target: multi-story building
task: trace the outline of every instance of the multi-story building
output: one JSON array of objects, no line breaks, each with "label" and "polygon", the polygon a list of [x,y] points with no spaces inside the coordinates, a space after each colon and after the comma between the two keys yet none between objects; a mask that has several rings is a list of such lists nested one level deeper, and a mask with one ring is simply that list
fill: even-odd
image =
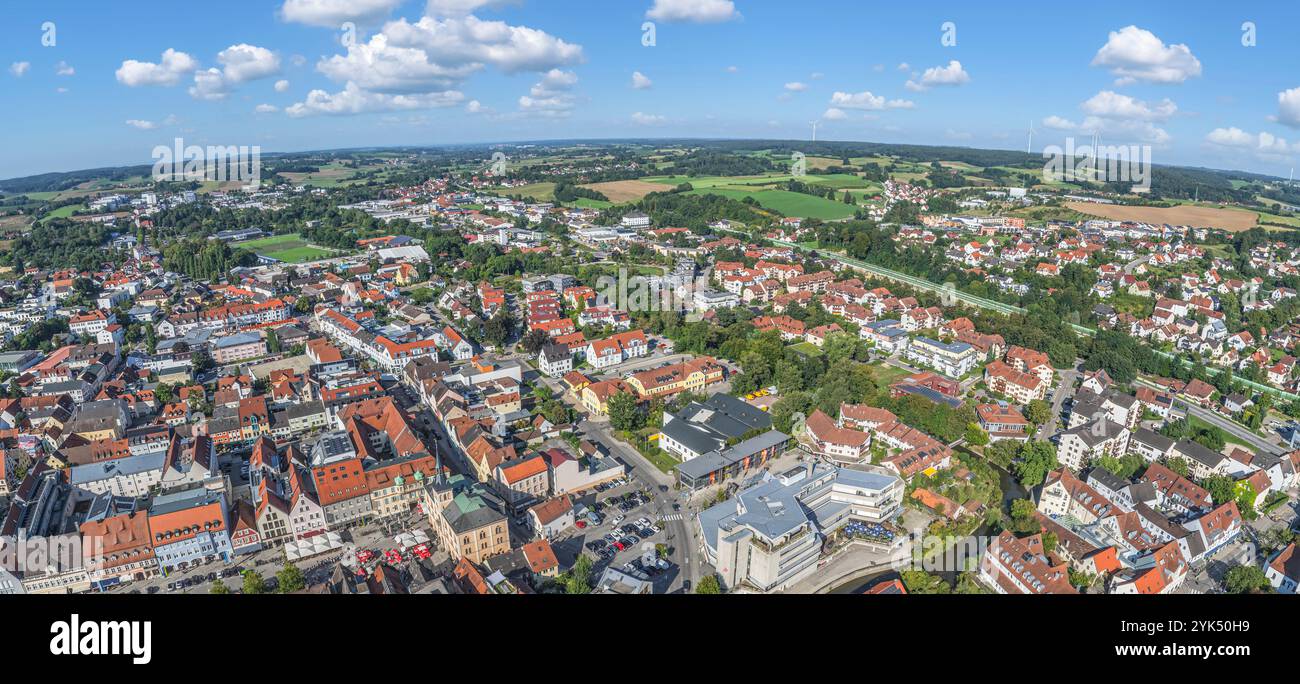
[{"label": "multi-story building", "polygon": [[911,341],[904,352],[905,357],[911,361],[925,365],[951,377],[961,377],[976,367],[981,357],[972,345],[962,342],[946,343],[926,337],[917,337]]},{"label": "multi-story building", "polygon": [[732,499],[700,512],[698,519],[708,561],[715,567],[723,585],[733,590],[768,592],[787,588],[816,569],[824,540],[851,521],[886,522],[900,515],[905,487],[898,477],[872,467],[830,467],[808,463],[776,475],[766,474],[762,482],[739,492]]},{"label": "multi-story building", "polygon": [[505,505],[487,486],[457,475],[450,478],[437,478],[423,489],[421,506],[437,534],[440,546],[453,556],[466,558],[475,563],[480,563],[493,556],[509,552],[510,542],[507,517],[504,513]]},{"label": "multi-story building", "polygon": [[148,523],[158,565],[164,574],[176,569],[184,569],[219,560],[230,562],[233,553],[224,494],[201,488],[162,495],[154,498],[148,514]]}]

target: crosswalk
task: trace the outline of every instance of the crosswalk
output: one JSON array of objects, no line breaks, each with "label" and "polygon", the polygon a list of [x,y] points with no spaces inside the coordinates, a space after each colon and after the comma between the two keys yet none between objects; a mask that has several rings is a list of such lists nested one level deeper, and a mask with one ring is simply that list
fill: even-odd
[{"label": "crosswalk", "polygon": [[680,513],[674,513],[661,516],[664,521],[676,521],[684,519],[684,514]]}]

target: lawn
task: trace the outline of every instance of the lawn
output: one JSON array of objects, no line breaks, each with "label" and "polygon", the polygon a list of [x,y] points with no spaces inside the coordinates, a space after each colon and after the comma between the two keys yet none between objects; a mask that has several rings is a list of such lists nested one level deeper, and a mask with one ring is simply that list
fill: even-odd
[{"label": "lawn", "polygon": [[297,232],[238,243],[237,247],[251,251],[264,256],[288,263],[300,263],[328,258],[336,254],[332,251],[308,245]]},{"label": "lawn", "polygon": [[758,202],[761,207],[792,217],[837,220],[851,217],[855,214],[856,206],[815,196],[783,190],[749,190],[735,186],[691,190],[690,195],[714,194],[738,200],[751,197]]},{"label": "lawn", "polygon": [[797,352],[810,357],[820,357],[823,353],[821,349],[812,343],[805,341],[794,344],[788,346],[787,349]]},{"label": "lawn", "polygon": [[872,364],[870,368],[873,376],[876,381],[878,386],[886,387],[912,374],[909,370],[886,364]]}]

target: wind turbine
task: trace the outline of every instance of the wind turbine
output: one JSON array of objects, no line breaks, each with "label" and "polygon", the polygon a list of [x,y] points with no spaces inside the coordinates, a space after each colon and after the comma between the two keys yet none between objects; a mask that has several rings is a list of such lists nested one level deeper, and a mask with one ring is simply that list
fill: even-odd
[{"label": "wind turbine", "polygon": [[1032,125],[1032,119],[1029,121],[1028,132],[1027,155],[1032,155],[1032,140],[1034,132],[1033,123]]},{"label": "wind turbine", "polygon": [[815,120],[810,122],[812,127],[812,142],[816,142],[817,138],[816,137],[817,127],[819,123],[819,120]]}]

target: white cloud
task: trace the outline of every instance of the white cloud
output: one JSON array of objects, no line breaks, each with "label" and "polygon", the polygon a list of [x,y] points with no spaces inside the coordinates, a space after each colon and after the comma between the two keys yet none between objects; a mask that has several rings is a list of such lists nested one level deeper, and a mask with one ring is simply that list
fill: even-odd
[{"label": "white cloud", "polygon": [[415,47],[395,47],[386,34],[380,33],[371,37],[370,41],[351,46],[346,55],[336,55],[318,62],[317,70],[329,78],[338,82],[352,82],[365,89],[387,93],[425,92],[453,87],[481,68],[482,64],[465,64],[449,66],[432,62],[425,50]]},{"label": "white cloud", "polygon": [[30,69],[30,62],[24,61],[11,63],[9,70],[12,75],[18,78],[23,77]]},{"label": "white cloud", "polygon": [[274,85],[274,91],[283,93],[287,91],[290,86],[290,81],[282,79],[277,81]]},{"label": "white cloud", "polygon": [[1297,87],[1278,93],[1279,111],[1277,118],[1278,122],[1291,127],[1300,128],[1300,87]]},{"label": "white cloud", "polygon": [[158,124],[152,121],[135,119],[130,119],[125,122],[128,125],[140,130],[153,130],[158,128]]},{"label": "white cloud", "polygon": [[1058,130],[1075,130],[1079,128],[1078,124],[1070,120],[1054,115],[1044,118],[1041,124],[1045,127]]},{"label": "white cloud", "polygon": [[143,62],[135,60],[125,60],[115,72],[116,79],[128,87],[151,86],[176,86],[181,79],[199,68],[198,62],[188,54],[169,48],[162,55],[160,63]]},{"label": "white cloud", "polygon": [[279,111],[279,108],[277,106],[269,104],[259,104],[254,109],[255,113],[274,113]]},{"label": "white cloud", "polygon": [[952,140],[961,141],[968,141],[972,139],[974,135],[969,132],[956,130],[950,128],[945,131],[945,137]]},{"label": "white cloud", "polygon": [[471,100],[466,104],[465,109],[466,112],[472,114],[488,114],[495,113],[493,109],[484,105],[479,100]]},{"label": "white cloud", "polygon": [[655,0],[653,6],[646,12],[645,17],[652,20],[669,22],[678,21],[705,23],[713,23],[729,21],[741,17],[732,0]]},{"label": "white cloud", "polygon": [[229,94],[229,84],[224,77],[221,71],[215,68],[206,69],[194,73],[194,85],[188,91],[192,98],[208,101],[217,101],[225,99]]},{"label": "white cloud", "polygon": [[312,90],[304,102],[296,103],[284,110],[290,116],[296,118],[314,115],[343,115],[387,111],[412,110],[456,106],[464,100],[463,94],[455,90],[407,95],[392,95],[368,92],[352,83],[348,83],[342,91],[332,94],[321,89]]},{"label": "white cloud", "polygon": [[801,82],[791,82],[784,84],[784,90],[791,92],[802,92],[807,90],[808,86]]},{"label": "white cloud", "polygon": [[217,54],[217,61],[224,66],[223,77],[228,81],[235,84],[267,77],[278,73],[280,69],[280,59],[275,53],[268,49],[247,44],[237,44],[229,47]]},{"label": "white cloud", "polygon": [[739,67],[734,65],[726,67],[725,72],[734,74],[739,72]]},{"label": "white cloud", "polygon": [[872,71],[876,73],[882,73],[885,69],[885,64],[876,64],[872,66]]},{"label": "white cloud", "polygon": [[905,83],[905,87],[910,90],[920,92],[935,86],[956,86],[966,83],[970,80],[969,74],[965,71],[960,62],[952,59],[946,66],[927,68],[921,76],[919,82],[910,79]]},{"label": "white cloud", "polygon": [[847,119],[848,115],[841,109],[833,107],[826,110],[821,117],[822,120],[831,121],[839,121]]},{"label": "white cloud", "polygon": [[1083,103],[1080,108],[1087,114],[1108,118],[1136,119],[1146,121],[1165,121],[1178,111],[1176,104],[1168,98],[1153,104],[1105,89]]},{"label": "white cloud", "polygon": [[57,76],[69,77],[75,75],[76,72],[74,68],[65,61],[59,61],[56,65],[55,70]]},{"label": "white cloud", "polygon": [[814,72],[810,74],[810,80],[820,80],[824,78],[824,73],[820,72]]},{"label": "white cloud", "polygon": [[653,115],[640,112],[635,112],[631,117],[632,121],[639,125],[647,126],[660,125],[666,122],[666,117],[659,115]]},{"label": "white cloud", "polygon": [[583,62],[583,47],[565,41],[540,30],[524,26],[515,26],[499,21],[485,21],[472,16],[441,19],[426,17],[413,24],[403,19],[385,25],[383,33],[392,46],[418,48],[424,50],[430,62],[451,66],[490,64],[508,73],[523,71],[542,71]]},{"label": "white cloud", "polygon": [[632,73],[632,87],[635,89],[642,90],[652,88],[652,81],[638,70]]},{"label": "white cloud", "polygon": [[1217,128],[1207,134],[1205,140],[1210,143],[1221,146],[1253,150],[1263,156],[1289,155],[1300,152],[1300,142],[1289,144],[1287,140],[1273,135],[1267,132],[1260,132],[1256,134],[1249,133],[1235,127]]},{"label": "white cloud", "polygon": [[864,110],[903,109],[910,109],[914,107],[914,103],[910,101],[901,99],[888,100],[883,96],[878,96],[868,91],[857,93],[837,92],[833,93],[830,103],[833,107]]},{"label": "white cloud", "polygon": [[280,15],[285,21],[338,29],[343,22],[375,23],[383,19],[406,0],[285,0]]},{"label": "white cloud", "polygon": [[902,62],[897,65],[896,69],[901,72],[907,72],[911,70],[910,64],[906,62]]},{"label": "white cloud", "polygon": [[1091,62],[1092,66],[1106,67],[1117,77],[1116,85],[1126,85],[1138,81],[1157,83],[1183,83],[1187,78],[1199,76],[1202,68],[1200,62],[1185,44],[1167,45],[1150,31],[1131,25],[1109,33],[1109,40],[1097,53]]},{"label": "white cloud", "polygon": [[533,86],[528,94],[519,98],[518,103],[520,110],[544,116],[555,117],[567,116],[575,104],[573,95],[569,92],[579,79],[576,74],[553,68],[543,76],[542,80]]}]

